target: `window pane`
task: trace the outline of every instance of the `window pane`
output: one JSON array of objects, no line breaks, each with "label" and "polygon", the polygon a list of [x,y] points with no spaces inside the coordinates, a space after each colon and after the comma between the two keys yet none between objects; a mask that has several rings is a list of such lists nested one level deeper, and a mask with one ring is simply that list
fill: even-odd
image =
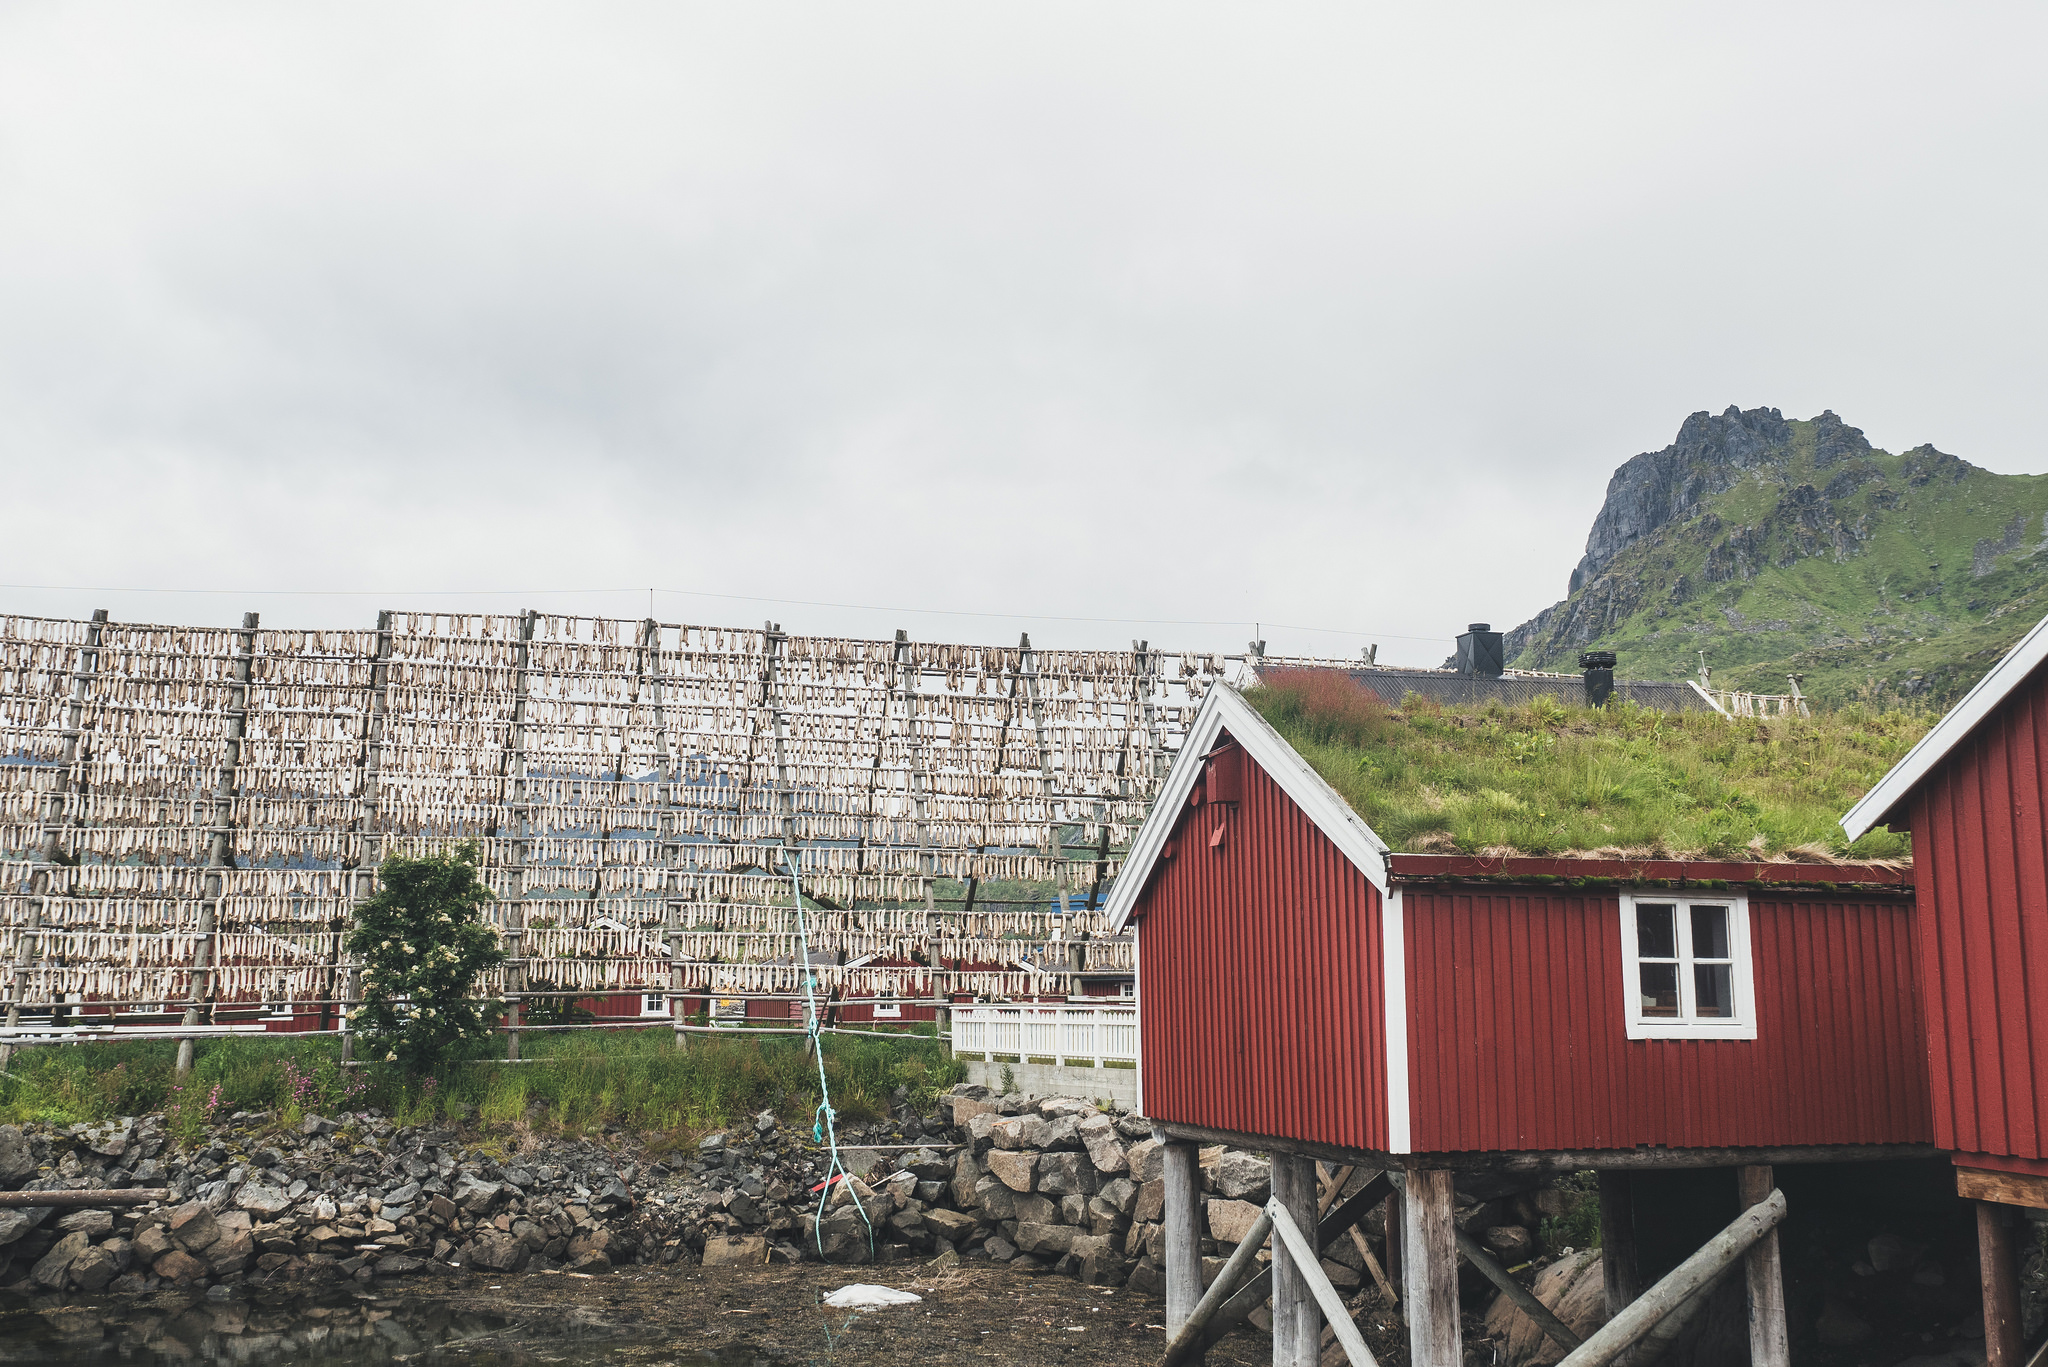
[{"label": "window pane", "polygon": [[1731,981],[1731,966],[1726,964],[1701,964],[1694,967],[1696,998],[1696,1015],[1701,1018],[1728,1018],[1733,1016]]},{"label": "window pane", "polygon": [[1730,958],[1727,915],[1729,909],[1719,906],[1696,906],[1690,908],[1692,926],[1694,958],[1704,960],[1724,960]]},{"label": "window pane", "polygon": [[1641,1014],[1647,1018],[1677,1018],[1680,1013],[1677,964],[1643,964],[1639,966],[1641,993]]},{"label": "window pane", "polygon": [[1637,943],[1638,957],[1645,959],[1676,959],[1677,945],[1674,926],[1675,908],[1669,905],[1639,905],[1637,907]]}]

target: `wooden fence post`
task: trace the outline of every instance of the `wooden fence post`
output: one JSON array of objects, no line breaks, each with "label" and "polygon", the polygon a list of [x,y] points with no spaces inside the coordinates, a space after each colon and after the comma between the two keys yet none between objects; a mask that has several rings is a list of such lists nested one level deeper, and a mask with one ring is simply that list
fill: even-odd
[{"label": "wooden fence post", "polygon": [[[1598,1196],[1600,1213],[1602,1266],[1606,1317],[1610,1319],[1641,1295],[1642,1289],[1634,1232],[1631,1174],[1627,1170],[1610,1170],[1598,1172]],[[1770,1187],[1767,1179],[1762,1195],[1767,1195]]]},{"label": "wooden fence post", "polygon": [[[1296,1265],[1295,1258],[1276,1245],[1273,1263],[1272,1360],[1274,1367],[1317,1367],[1320,1355],[1321,1318],[1307,1273]],[[1304,1156],[1275,1152],[1270,1159],[1271,1193],[1311,1243],[1310,1252],[1319,1253],[1313,1242],[1318,1228],[1314,1161]]]},{"label": "wooden fence post", "polygon": [[[245,731],[258,613],[244,613],[231,668],[232,680],[228,697],[225,746],[213,796],[209,805],[209,839],[198,925],[201,941],[183,1025],[194,1026],[211,1017],[220,905],[224,895],[232,848],[232,819],[242,741]],[[189,1073],[194,1061],[194,1042],[190,1037],[179,1040],[174,1072],[181,1077]]]},{"label": "wooden fence post", "polygon": [[346,965],[343,943],[354,922],[353,909],[369,896],[381,861],[384,837],[381,818],[380,791],[383,739],[388,711],[388,688],[393,639],[393,611],[380,609],[364,727],[363,745],[359,766],[360,779],[358,828],[360,835],[358,860],[351,883],[351,913],[337,921],[329,995],[339,1012],[341,1055],[344,1064],[354,1059],[354,1029],[348,1012],[358,993],[358,976],[354,967]]},{"label": "wooden fence post", "polygon": [[1454,1178],[1452,1171],[1414,1169],[1407,1171],[1403,1193],[1403,1298],[1409,1326],[1411,1367],[1462,1367],[1462,1340],[1459,1316],[1455,1231],[1453,1220]]},{"label": "wooden fence post", "polygon": [[1978,1201],[1976,1210],[1987,1367],[2021,1367],[2024,1362],[2016,1248],[2013,1229],[2015,1210],[1999,1203]]},{"label": "wooden fence post", "polygon": [[1200,1179],[1196,1145],[1169,1139],[1162,1149],[1164,1248],[1166,1267],[1166,1332],[1169,1343],[1177,1335],[1201,1299],[1203,1291],[1201,1254]]},{"label": "wooden fence post", "polygon": [[[1789,1344],[1778,1231],[1774,1228],[1763,1235],[1744,1255],[1749,1315],[1749,1332],[1752,1367],[1789,1367]],[[1766,1200],[1774,1189],[1773,1170],[1769,1165],[1748,1165],[1737,1170],[1739,1208],[1745,1210]]]},{"label": "wooden fence post", "polygon": [[507,1060],[520,1059],[521,993],[526,986],[527,974],[523,941],[525,929],[525,873],[531,833],[530,809],[525,751],[525,721],[528,704],[531,645],[537,622],[537,611],[530,609],[521,615],[519,640],[515,655],[515,694],[508,736],[507,775],[514,832],[512,877],[515,895],[505,910],[505,937],[508,941],[507,986]]}]

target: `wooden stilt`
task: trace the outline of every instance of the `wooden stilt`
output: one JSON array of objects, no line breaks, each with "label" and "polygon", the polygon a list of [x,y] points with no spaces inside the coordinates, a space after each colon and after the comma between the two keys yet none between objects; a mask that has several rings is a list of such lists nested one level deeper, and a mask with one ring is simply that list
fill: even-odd
[{"label": "wooden stilt", "polygon": [[1610,1319],[1641,1295],[1642,1289],[1635,1242],[1631,1176],[1628,1172],[1608,1169],[1598,1173],[1602,1263],[1606,1315]]},{"label": "wooden stilt", "polygon": [[1200,1187],[1197,1147],[1192,1144],[1175,1141],[1166,1143],[1162,1152],[1166,1291],[1166,1332],[1169,1342],[1176,1336],[1202,1298]]},{"label": "wooden stilt", "polygon": [[2015,1212],[2010,1206],[1989,1202],[1977,1202],[1977,1222],[1987,1367],[2022,1367],[2024,1361],[2021,1337],[2022,1331],[2017,1262],[2014,1232]]},{"label": "wooden stilt", "polygon": [[1402,1237],[1405,1218],[1403,1197],[1398,1190],[1387,1198],[1383,1215],[1384,1240],[1386,1253],[1385,1270],[1396,1287],[1404,1285]]},{"label": "wooden stilt", "polygon": [[[1272,1361],[1275,1367],[1316,1367],[1320,1354],[1321,1317],[1308,1280],[1291,1255],[1276,1246],[1273,1264],[1273,1334]],[[1276,1153],[1271,1158],[1271,1184],[1273,1197],[1286,1208],[1298,1228],[1313,1239],[1317,1226],[1316,1176],[1312,1158]]]},{"label": "wooden stilt", "polygon": [[1454,1175],[1450,1170],[1409,1170],[1403,1194],[1403,1297],[1409,1329],[1411,1367],[1462,1367],[1462,1346],[1459,1314],[1455,1234],[1453,1221]]},{"label": "wooden stilt", "polygon": [[506,776],[514,836],[508,880],[514,895],[502,905],[502,925],[508,956],[505,967],[506,999],[506,1058],[512,1061],[520,1060],[522,995],[527,983],[526,953],[523,941],[526,920],[525,875],[531,832],[525,741],[531,650],[538,614],[530,609],[522,614],[516,655],[514,696],[506,753]]},{"label": "wooden stilt", "polygon": [[[217,976],[219,912],[227,886],[225,871],[232,865],[233,802],[237,792],[237,775],[245,728],[259,614],[245,612],[232,662],[231,686],[226,701],[225,743],[209,813],[209,842],[197,926],[201,938],[183,1024],[211,1023]],[[189,1075],[194,1063],[194,1041],[189,1037],[180,1040],[175,1063],[176,1076]]]},{"label": "wooden stilt", "polygon": [[[1744,1256],[1749,1314],[1749,1327],[1752,1367],[1789,1367],[1789,1344],[1778,1233],[1774,1227],[1753,1244]],[[1766,1165],[1750,1165],[1737,1169],[1738,1194],[1741,1210],[1767,1200],[1774,1187],[1773,1169]]]}]

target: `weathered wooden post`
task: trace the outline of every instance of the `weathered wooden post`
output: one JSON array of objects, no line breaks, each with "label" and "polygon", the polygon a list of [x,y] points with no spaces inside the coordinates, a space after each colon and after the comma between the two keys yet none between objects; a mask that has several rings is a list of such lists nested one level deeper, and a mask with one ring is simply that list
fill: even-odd
[{"label": "weathered wooden post", "polygon": [[[1763,1235],[1744,1255],[1749,1315],[1749,1330],[1752,1367],[1789,1367],[1789,1345],[1779,1242],[1775,1227]],[[1765,1201],[1774,1189],[1773,1170],[1769,1165],[1750,1165],[1737,1169],[1739,1209],[1746,1210]]]},{"label": "weathered wooden post", "polygon": [[[1609,1169],[1598,1172],[1598,1194],[1601,1226],[1603,1283],[1606,1316],[1610,1319],[1641,1295],[1642,1289],[1634,1233],[1631,1173],[1627,1171]],[[1770,1188],[1767,1178],[1762,1194],[1767,1195]]]},{"label": "weathered wooden post", "polygon": [[1169,1139],[1162,1149],[1163,1207],[1166,1272],[1166,1335],[1171,1342],[1201,1300],[1203,1289],[1201,1255],[1200,1180],[1196,1145]]},{"label": "weathered wooden post", "polygon": [[[190,1027],[211,1022],[217,975],[220,908],[227,891],[226,871],[232,866],[234,802],[246,721],[259,614],[245,612],[230,665],[230,685],[225,704],[225,743],[212,799],[208,806],[208,848],[197,927],[200,937],[196,966],[182,1023]],[[179,1039],[174,1072],[181,1078],[190,1073],[194,1062],[194,1042],[190,1036]]]},{"label": "weathered wooden post", "polygon": [[2024,1361],[2016,1250],[2013,1229],[2015,1212],[2012,1207],[2000,1203],[1979,1201],[1976,1209],[1987,1367],[2021,1367]]},{"label": "weathered wooden post", "polygon": [[1406,1173],[1403,1191],[1403,1298],[1409,1326],[1411,1367],[1462,1367],[1462,1341],[1459,1315],[1455,1236],[1453,1172],[1443,1169],[1411,1169]]},{"label": "weathered wooden post", "polygon": [[[1291,1255],[1276,1243],[1273,1260],[1272,1355],[1273,1367],[1315,1367],[1319,1360],[1321,1319],[1309,1282]],[[1301,1155],[1273,1153],[1270,1167],[1272,1196],[1287,1210],[1298,1228],[1312,1240],[1317,1230],[1316,1180],[1313,1160]]]},{"label": "weathered wooden post", "polygon": [[1458,1235],[1452,1220],[1452,1175],[1447,1168],[1410,1168],[1401,1193],[1401,1293],[1409,1324],[1409,1367],[1461,1367],[1464,1362],[1464,1335],[1458,1324]]}]

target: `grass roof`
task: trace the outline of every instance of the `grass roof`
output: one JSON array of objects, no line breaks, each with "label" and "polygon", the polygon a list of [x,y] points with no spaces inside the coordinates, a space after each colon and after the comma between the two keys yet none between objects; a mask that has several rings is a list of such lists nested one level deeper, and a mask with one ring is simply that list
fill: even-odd
[{"label": "grass roof", "polygon": [[1855,706],[1816,712],[1811,719],[1729,720],[1711,713],[1669,713],[1622,704],[1596,710],[1543,695],[1528,705],[1444,706],[1412,694],[1396,709],[1335,670],[1272,671],[1244,696],[1396,852],[1575,855],[1624,858],[1897,859],[1910,857],[1910,835],[1879,828],[1851,844],[1837,821],[1918,739],[1934,719],[1923,714]]}]

